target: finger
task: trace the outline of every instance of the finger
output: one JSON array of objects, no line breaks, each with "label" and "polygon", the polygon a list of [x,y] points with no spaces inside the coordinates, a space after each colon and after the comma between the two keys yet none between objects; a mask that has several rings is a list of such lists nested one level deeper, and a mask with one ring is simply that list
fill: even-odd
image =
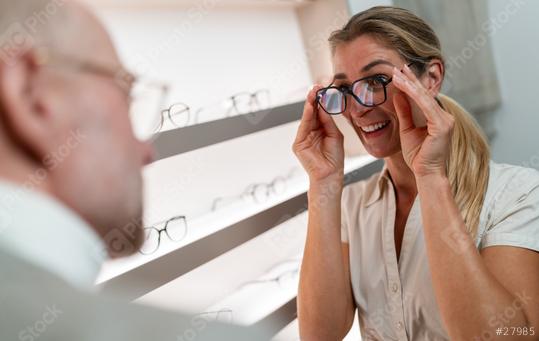
[{"label": "finger", "polygon": [[311,131],[318,129],[320,123],[319,122],[317,112],[318,110],[316,100],[316,92],[322,87],[316,84],[309,92],[306,99],[302,116],[298,130],[296,138],[296,142],[305,140],[304,139],[308,136]]},{"label": "finger", "polygon": [[341,134],[341,132],[337,126],[335,121],[332,116],[322,111],[318,111],[318,114],[319,120],[326,134],[331,137],[339,137]]},{"label": "finger", "polygon": [[418,106],[423,112],[427,120],[434,123],[440,119],[439,115],[437,115],[439,106],[438,106],[433,97],[429,96],[426,90],[421,83],[409,68],[406,74],[402,71],[395,68],[393,78],[396,87],[407,94]]},{"label": "finger", "polygon": [[403,74],[411,80],[416,85],[419,90],[423,95],[422,97],[426,102],[425,104],[429,106],[432,109],[429,111],[435,115],[438,113],[443,112],[435,99],[435,95],[423,85],[419,79],[416,75],[410,68],[407,64],[403,70]]},{"label": "finger", "polygon": [[393,96],[393,101],[398,118],[399,122],[399,130],[401,133],[406,132],[415,128],[415,126],[413,122],[411,106],[409,102],[404,93],[400,92]]}]

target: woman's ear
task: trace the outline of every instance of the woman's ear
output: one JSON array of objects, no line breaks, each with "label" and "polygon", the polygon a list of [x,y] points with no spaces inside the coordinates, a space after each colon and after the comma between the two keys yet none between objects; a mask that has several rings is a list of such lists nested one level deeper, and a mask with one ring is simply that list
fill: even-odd
[{"label": "woman's ear", "polygon": [[424,85],[429,91],[433,96],[437,96],[441,89],[443,81],[445,71],[443,62],[438,59],[433,59],[427,64],[424,75],[422,80]]}]

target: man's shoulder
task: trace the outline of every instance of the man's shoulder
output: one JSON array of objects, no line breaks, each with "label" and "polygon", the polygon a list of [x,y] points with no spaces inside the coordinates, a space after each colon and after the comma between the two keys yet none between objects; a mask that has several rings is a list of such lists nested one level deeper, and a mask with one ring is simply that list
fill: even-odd
[{"label": "man's shoulder", "polygon": [[262,340],[267,339],[261,331],[212,323],[204,319],[127,303],[111,297],[82,291],[71,286],[60,278],[1,250],[0,251],[0,267],[3,273],[0,279],[0,340],[34,340],[38,334],[40,340],[159,340],[165,339],[174,340],[189,340],[194,335],[197,340],[220,340],[224,339],[245,340]]}]

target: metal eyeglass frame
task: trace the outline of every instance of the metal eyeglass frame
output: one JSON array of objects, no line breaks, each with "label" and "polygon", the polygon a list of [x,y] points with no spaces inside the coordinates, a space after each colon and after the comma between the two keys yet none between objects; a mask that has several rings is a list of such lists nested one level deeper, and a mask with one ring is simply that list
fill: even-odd
[{"label": "metal eyeglass frame", "polygon": [[41,66],[58,67],[66,67],[78,72],[87,72],[107,78],[113,81],[116,85],[127,97],[131,106],[135,98],[132,91],[136,88],[135,84],[141,84],[150,88],[158,89],[160,96],[159,103],[154,115],[159,115],[159,109],[164,103],[170,89],[168,84],[162,82],[145,79],[128,71],[128,70],[120,66],[114,67],[89,61],[85,61],[75,57],[55,52],[47,48],[42,47],[34,49],[38,58],[37,64]]},{"label": "metal eyeglass frame", "polygon": [[253,92],[243,92],[237,93],[221,101],[202,107],[198,108],[194,113],[194,124],[200,123],[199,119],[201,114],[213,110],[213,106],[222,104],[230,100],[232,104],[225,112],[216,112],[216,114],[222,115],[226,118],[230,117],[234,115],[241,115],[248,114],[251,112],[243,113],[238,107],[238,99],[242,96],[249,96],[251,101],[255,101],[255,103],[259,108],[255,110],[263,110],[260,105],[258,97],[260,93],[266,93],[268,97],[269,105],[271,105],[271,98],[270,100],[271,93],[269,89],[260,89]]},{"label": "metal eyeglass frame", "polygon": [[[237,200],[235,199],[251,198],[256,204],[260,204],[264,202],[269,199],[271,195],[278,195],[282,193],[277,190],[277,186],[278,182],[282,182],[284,187],[283,191],[286,191],[287,187],[287,182],[295,176],[300,170],[296,167],[292,167],[285,176],[279,175],[274,178],[270,183],[254,183],[247,186],[241,194],[225,197],[218,197],[213,200],[211,208],[212,212],[217,210],[218,207],[221,202],[230,201]],[[259,201],[255,194],[260,187],[266,190],[266,197]]]},{"label": "metal eyeglass frame", "polygon": [[[163,127],[165,119],[165,115],[173,125],[179,128],[183,126],[181,126],[175,123],[172,117],[178,115],[185,113],[186,113],[187,117],[185,126],[189,125],[189,123],[191,115],[191,111],[190,107],[186,104],[182,102],[178,102],[171,105],[166,109],[162,110],[161,113],[160,123],[156,130],[156,133],[161,131]],[[172,109],[177,106],[181,106],[184,108],[183,109],[179,111],[172,114]]]}]

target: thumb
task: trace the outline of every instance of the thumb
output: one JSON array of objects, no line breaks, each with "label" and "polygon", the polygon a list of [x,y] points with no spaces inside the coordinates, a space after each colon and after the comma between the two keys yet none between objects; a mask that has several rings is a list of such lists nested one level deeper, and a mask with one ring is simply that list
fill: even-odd
[{"label": "thumb", "polygon": [[333,137],[338,137],[342,134],[337,126],[337,125],[332,116],[320,110],[318,111],[319,115],[319,119],[325,131],[328,136]]},{"label": "thumb", "polygon": [[410,130],[415,128],[413,121],[412,115],[411,106],[407,98],[404,93],[400,92],[393,96],[393,101],[399,122],[399,129],[401,133],[406,132]]}]

